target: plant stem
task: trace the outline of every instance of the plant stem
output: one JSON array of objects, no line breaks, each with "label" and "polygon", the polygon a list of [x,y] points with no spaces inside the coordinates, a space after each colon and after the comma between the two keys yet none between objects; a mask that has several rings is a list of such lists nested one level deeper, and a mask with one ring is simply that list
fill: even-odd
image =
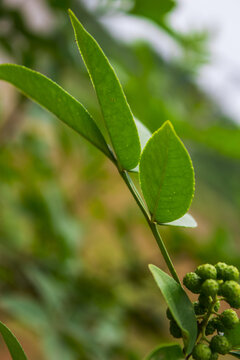
[{"label": "plant stem", "polygon": [[153,234],[164,259],[167,265],[170,272],[175,280],[176,281],[181,285],[180,281],[173,264],[167,250],[165,245],[158,230],[157,225],[158,224],[154,223],[150,222],[149,225]]},{"label": "plant stem", "polygon": [[134,198],[136,202],[143,214],[150,228],[155,239],[164,259],[171,274],[175,280],[176,281],[181,285],[180,281],[177,274],[173,264],[163,241],[158,230],[156,222],[153,222],[150,217],[147,210],[145,205],[136,188],[131,178],[125,170],[122,170],[118,168],[119,173],[129,189]]},{"label": "plant stem", "polygon": [[[214,299],[213,299],[211,304],[208,310],[208,311],[204,317],[202,323],[200,324],[201,330],[199,333],[199,335],[196,341],[200,340],[200,342],[202,339],[205,340],[205,333],[206,327],[210,317],[211,316],[215,305],[218,300],[216,296],[215,297]],[[199,338],[200,336],[200,339]]]}]

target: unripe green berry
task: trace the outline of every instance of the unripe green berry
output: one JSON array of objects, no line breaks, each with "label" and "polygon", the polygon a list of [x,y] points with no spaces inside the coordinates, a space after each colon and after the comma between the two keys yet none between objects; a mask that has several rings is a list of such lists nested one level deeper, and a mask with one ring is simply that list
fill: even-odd
[{"label": "unripe green berry", "polygon": [[216,329],[215,324],[215,323],[214,319],[211,319],[208,323],[206,327],[205,332],[206,336],[211,335],[213,334]]},{"label": "unripe green berry", "polygon": [[170,320],[174,320],[174,319],[171,312],[169,308],[167,308],[166,313],[167,318]]},{"label": "unripe green berry", "polygon": [[226,299],[226,300],[231,307],[236,308],[240,308],[240,285],[235,281],[231,280],[229,281],[225,281],[221,286],[221,293]]},{"label": "unripe green berry", "polygon": [[223,355],[227,354],[230,351],[231,347],[231,346],[228,340],[225,336],[224,336],[217,335],[212,338],[210,343],[210,347],[213,352],[216,352]]},{"label": "unripe green berry", "polygon": [[182,337],[182,333],[181,330],[175,320],[170,320],[170,332],[172,336],[176,338],[180,338]]},{"label": "unripe green berry", "polygon": [[207,296],[209,296],[214,297],[217,293],[219,289],[219,286],[217,281],[212,279],[206,279],[202,285],[201,289],[201,293]]},{"label": "unripe green berry", "polygon": [[211,350],[208,345],[202,344],[197,344],[194,348],[192,354],[193,359],[198,360],[210,360],[212,355]]},{"label": "unripe green berry", "polygon": [[221,315],[221,320],[224,326],[228,329],[232,329],[239,323],[239,319],[237,314],[234,310],[230,309],[228,309],[224,311],[223,312]]},{"label": "unripe green berry", "polygon": [[209,264],[199,265],[195,272],[199,275],[201,279],[205,280],[208,279],[216,279],[217,277],[217,271],[215,267],[213,265]]},{"label": "unripe green berry", "polygon": [[187,273],[183,279],[183,283],[191,292],[196,293],[200,293],[200,290],[202,282],[201,278],[195,273],[193,272],[189,272],[191,273]]},{"label": "unripe green berry", "polygon": [[219,318],[214,318],[216,319],[215,322],[215,327],[218,333],[224,333],[225,329],[225,328],[220,318],[218,317]]},{"label": "unripe green berry", "polygon": [[193,304],[195,314],[198,315],[202,315],[206,313],[207,309],[208,308],[203,307],[201,304],[200,305],[198,301],[195,301]]},{"label": "unripe green berry", "polygon": [[215,266],[215,268],[217,272],[217,279],[224,279],[224,271],[227,267],[228,265],[222,262],[218,262]]},{"label": "unripe green berry", "polygon": [[237,268],[234,266],[230,265],[226,267],[224,271],[224,280],[233,280],[237,282],[239,281],[239,272]]},{"label": "unripe green berry", "polygon": [[200,294],[198,298],[199,303],[202,307],[207,308],[209,307],[211,303],[211,299],[210,297],[203,294]]},{"label": "unripe green berry", "polygon": [[218,318],[220,317],[215,317],[210,320],[209,321],[206,328],[206,335],[210,335],[214,332],[213,329],[218,331],[219,332],[224,332],[225,329],[220,319]]},{"label": "unripe green berry", "polygon": [[239,309],[240,307],[240,296],[238,296],[238,297],[230,299],[226,299],[226,300],[231,307],[237,309]]}]

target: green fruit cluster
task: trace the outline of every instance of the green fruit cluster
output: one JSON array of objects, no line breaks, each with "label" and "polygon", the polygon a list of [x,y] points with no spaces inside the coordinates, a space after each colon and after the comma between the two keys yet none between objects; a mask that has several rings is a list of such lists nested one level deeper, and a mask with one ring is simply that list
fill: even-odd
[{"label": "green fruit cluster", "polygon": [[[198,266],[194,272],[187,273],[182,281],[185,287],[193,293],[198,295],[198,300],[193,302],[193,306],[197,321],[198,327],[198,341],[193,350],[192,354],[192,358],[196,360],[217,360],[219,355],[225,355],[233,348],[224,332],[234,329],[239,323],[239,319],[237,313],[232,309],[225,310],[219,314],[220,305],[220,301],[225,301],[233,308],[240,309],[240,295],[239,272],[235,266],[229,265],[219,261],[215,266],[210,264],[205,264]],[[169,309],[167,313],[170,320],[170,331],[173,336],[178,338],[182,337],[181,330],[175,321]]]}]

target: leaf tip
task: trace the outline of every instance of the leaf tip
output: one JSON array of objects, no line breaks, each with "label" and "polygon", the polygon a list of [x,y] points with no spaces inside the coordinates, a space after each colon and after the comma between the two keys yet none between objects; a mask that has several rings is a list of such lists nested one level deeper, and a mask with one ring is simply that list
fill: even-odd
[{"label": "leaf tip", "polygon": [[69,7],[67,11],[68,13],[68,14],[70,17],[74,15],[73,11],[72,11]]},{"label": "leaf tip", "polygon": [[76,21],[77,20],[76,16],[73,11],[69,8],[68,10],[68,14],[72,23]]},{"label": "leaf tip", "polygon": [[162,128],[167,128],[171,130],[171,131],[175,131],[173,125],[170,120],[168,120],[164,122],[162,126]]},{"label": "leaf tip", "polygon": [[148,265],[150,271],[153,273],[155,269],[156,268],[157,268],[155,265],[151,264]]}]

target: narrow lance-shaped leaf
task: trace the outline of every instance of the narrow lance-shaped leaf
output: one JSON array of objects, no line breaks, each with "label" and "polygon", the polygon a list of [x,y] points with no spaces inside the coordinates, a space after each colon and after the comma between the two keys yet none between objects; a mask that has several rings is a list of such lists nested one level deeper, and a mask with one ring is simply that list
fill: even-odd
[{"label": "narrow lance-shaped leaf", "polygon": [[153,220],[159,223],[164,223],[173,221],[183,216],[189,208],[191,203],[194,191],[194,172],[191,160],[187,151],[181,141],[176,134],[170,122],[168,121],[163,124],[161,128],[154,133],[144,148],[140,161],[140,178],[141,188]]},{"label": "narrow lance-shaped leaf", "polygon": [[61,120],[93,144],[111,159],[112,156],[106,143],[103,136],[88,112],[81,104],[58,85],[51,80],[39,73],[22,66],[11,64],[2,64],[0,67],[0,79],[9,82],[30,98],[55,115]]},{"label": "narrow lance-shaped leaf", "polygon": [[137,129],[129,106],[118,79],[113,69],[104,53],[95,40],[84,28],[73,13],[69,11],[70,16],[81,55],[89,72],[91,79],[96,91],[103,115],[104,121],[110,137],[114,151],[122,167],[127,170],[130,170],[138,164],[140,153],[140,144]]},{"label": "narrow lance-shaped leaf", "polygon": [[179,360],[184,359],[184,356],[181,348],[179,344],[162,344],[156,348],[147,355],[144,360],[159,360],[163,359],[172,360]]},{"label": "narrow lance-shaped leaf", "polygon": [[22,347],[16,338],[8,328],[6,325],[4,325],[0,320],[0,332],[6,344],[11,355],[12,360],[27,360],[27,358]]},{"label": "narrow lance-shaped leaf", "polygon": [[192,304],[184,290],[174,279],[154,265],[150,265],[149,267],[157,284],[158,285],[167,304],[175,320],[182,331],[186,354],[190,354],[196,342],[197,334],[197,325],[196,318]]}]

